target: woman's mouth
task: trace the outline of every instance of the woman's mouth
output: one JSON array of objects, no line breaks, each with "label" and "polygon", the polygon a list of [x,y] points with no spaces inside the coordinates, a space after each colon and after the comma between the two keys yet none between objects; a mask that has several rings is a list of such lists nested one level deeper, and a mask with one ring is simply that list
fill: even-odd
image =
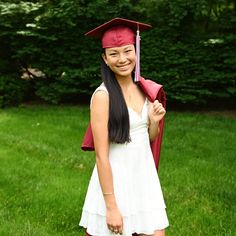
[{"label": "woman's mouth", "polygon": [[122,71],[125,71],[129,69],[130,64],[126,64],[126,65],[117,66],[118,69]]}]

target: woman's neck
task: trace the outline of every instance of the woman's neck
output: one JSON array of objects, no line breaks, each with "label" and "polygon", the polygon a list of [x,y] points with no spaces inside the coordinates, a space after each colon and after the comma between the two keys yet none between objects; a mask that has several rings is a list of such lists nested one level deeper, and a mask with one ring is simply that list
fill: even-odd
[{"label": "woman's neck", "polygon": [[126,89],[134,84],[132,77],[133,76],[128,76],[130,77],[116,77],[117,80],[119,84],[122,89]]}]

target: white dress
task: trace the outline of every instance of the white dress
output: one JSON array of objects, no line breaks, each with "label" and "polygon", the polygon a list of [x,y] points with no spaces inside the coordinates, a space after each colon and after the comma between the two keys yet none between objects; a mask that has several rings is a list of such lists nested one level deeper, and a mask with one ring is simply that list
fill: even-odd
[{"label": "white dress", "polygon": [[[120,144],[110,143],[109,154],[109,159],[112,170],[113,178],[114,191],[118,207],[123,218],[123,222],[124,226],[123,231],[123,236],[132,236],[133,233],[143,233],[148,235],[153,234],[155,230],[160,230],[166,228],[169,224],[165,209],[166,207],[163,197],[161,188],[150,147],[148,131],[148,100],[146,99],[142,109],[141,116],[135,112],[132,108],[128,108],[130,123],[130,132],[131,142],[126,144]],[[106,236],[115,235],[108,230],[106,222],[106,208],[98,177],[97,169],[95,165],[89,184],[80,222],[80,226],[86,228],[88,233],[93,236]],[[103,90],[107,92],[105,87],[102,83],[95,91]]]}]

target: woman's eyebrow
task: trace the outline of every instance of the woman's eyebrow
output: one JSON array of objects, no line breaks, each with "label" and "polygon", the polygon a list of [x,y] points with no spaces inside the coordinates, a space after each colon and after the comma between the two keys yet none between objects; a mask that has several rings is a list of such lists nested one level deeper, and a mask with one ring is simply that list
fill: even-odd
[{"label": "woman's eyebrow", "polygon": [[106,51],[109,53],[116,52],[118,51],[114,49],[110,49]]},{"label": "woman's eyebrow", "polygon": [[125,47],[124,50],[131,49],[131,47],[129,46],[127,47]]}]

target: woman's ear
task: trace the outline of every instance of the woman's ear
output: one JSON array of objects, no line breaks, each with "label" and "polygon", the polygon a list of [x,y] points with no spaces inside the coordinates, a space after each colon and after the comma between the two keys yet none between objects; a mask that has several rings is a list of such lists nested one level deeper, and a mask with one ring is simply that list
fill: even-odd
[{"label": "woman's ear", "polygon": [[108,65],[107,60],[105,53],[102,53],[102,57],[106,65]]}]

